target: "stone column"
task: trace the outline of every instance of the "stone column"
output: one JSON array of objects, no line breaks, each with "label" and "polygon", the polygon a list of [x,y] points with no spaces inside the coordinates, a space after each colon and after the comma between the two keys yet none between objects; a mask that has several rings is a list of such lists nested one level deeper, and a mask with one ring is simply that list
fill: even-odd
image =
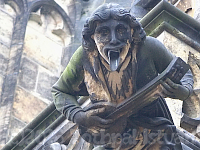
[{"label": "stone column", "polygon": [[21,15],[17,16],[15,22],[12,37],[10,52],[9,62],[7,68],[5,77],[3,82],[1,99],[0,103],[1,109],[1,114],[0,118],[1,122],[0,127],[0,136],[1,134],[0,140],[0,144],[4,144],[8,141],[7,137],[9,129],[10,119],[12,108],[15,91],[16,84],[19,71],[20,64],[22,52],[23,50],[23,42],[25,33],[26,21],[28,16],[24,13],[25,14],[22,13]]}]

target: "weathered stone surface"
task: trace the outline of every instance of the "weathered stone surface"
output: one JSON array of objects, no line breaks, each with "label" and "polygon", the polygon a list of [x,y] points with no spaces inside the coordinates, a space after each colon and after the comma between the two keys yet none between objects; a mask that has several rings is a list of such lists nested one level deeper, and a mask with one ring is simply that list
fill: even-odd
[{"label": "weathered stone surface", "polygon": [[1,103],[0,116],[0,129],[1,127],[0,133],[1,137],[0,135],[0,148],[7,142],[7,138],[8,128],[10,124],[10,122],[11,108],[10,110],[11,106],[9,102],[7,105],[2,105]]},{"label": "weathered stone surface", "polygon": [[22,122],[13,116],[11,118],[11,126],[10,130],[11,128],[9,135],[9,139],[11,139],[19,133],[26,125],[24,122]]},{"label": "weathered stone surface", "polygon": [[146,9],[151,9],[157,5],[160,1],[161,0],[138,0],[138,1],[137,5],[141,6]]},{"label": "weathered stone surface", "polygon": [[13,18],[7,14],[1,9],[0,10],[0,23],[1,21],[0,26],[0,41],[1,41],[7,45],[9,46],[11,41],[12,36],[13,24]]},{"label": "weathered stone surface", "polygon": [[188,62],[190,65],[194,76],[193,80],[194,78],[194,89],[200,89],[200,70],[197,57],[194,56],[194,54],[190,53],[190,56]]},{"label": "weathered stone surface", "polygon": [[35,91],[37,92],[44,98],[49,99],[47,100],[52,100],[51,88],[54,83],[58,80],[58,78],[54,76],[52,76],[46,72],[40,72],[38,78],[37,90]]},{"label": "weathered stone surface", "polygon": [[179,2],[176,7],[183,11],[184,12],[186,12],[190,9],[192,9],[192,1],[190,0],[183,0],[179,1]]},{"label": "weathered stone surface", "polygon": [[182,111],[182,107],[183,101],[176,99],[166,98],[166,102],[169,108],[170,112],[172,116],[172,118],[174,122],[174,124],[178,127],[180,127],[180,122],[183,115]]},{"label": "weathered stone surface", "polygon": [[192,118],[196,118],[200,117],[200,94],[199,90],[194,90],[194,91],[190,97],[188,99],[184,100],[183,105],[183,110],[184,114],[185,114],[190,117]]},{"label": "weathered stone surface", "polygon": [[9,58],[9,50],[10,52],[9,48],[8,48],[4,45],[0,43],[0,74],[3,75],[5,74],[8,62]]},{"label": "weathered stone surface", "polygon": [[0,98],[1,100],[2,89],[3,81],[4,77],[0,75]]},{"label": "weathered stone surface", "polygon": [[25,123],[29,123],[33,119],[43,110],[46,108],[47,104],[45,103],[41,100],[34,96],[30,93],[19,87],[16,88],[16,93],[13,105],[13,113],[14,117],[18,118],[20,120]]},{"label": "weathered stone surface", "polygon": [[[66,34],[70,34],[64,31],[65,28],[64,27],[64,22],[61,16],[58,12],[54,11],[53,8],[49,8],[52,9],[50,14],[45,15],[41,14],[43,23],[42,26],[45,32],[45,36],[49,38],[55,42],[56,43],[62,46],[64,46],[64,42],[63,42],[65,38]],[[54,32],[53,31],[58,29],[62,30],[61,33],[57,34]]]},{"label": "weathered stone surface", "polygon": [[66,67],[70,60],[73,54],[76,50],[81,44],[73,44],[66,46],[63,51],[63,54],[61,64],[62,66],[61,71],[63,71],[65,67]]},{"label": "weathered stone surface", "polygon": [[193,0],[192,2],[192,6],[194,11],[193,14],[194,12],[193,16],[196,20],[200,22],[200,5],[199,0]]},{"label": "weathered stone surface", "polygon": [[26,55],[52,72],[56,74],[58,74],[60,71],[59,64],[60,66],[62,51],[62,46],[56,43],[50,39],[45,36],[45,35],[38,32],[34,29],[30,27],[27,27],[26,35],[25,37],[24,54]]},{"label": "weathered stone surface", "polygon": [[[28,22],[28,26],[26,27],[32,27],[30,28],[37,30],[35,31],[39,32],[55,42],[56,43],[62,46],[64,46],[65,43],[67,43],[66,38],[69,34],[70,37],[70,33],[68,28],[65,24],[63,20],[61,15],[50,7],[51,8],[48,8],[51,13],[47,14],[42,14],[41,12],[42,10],[40,9],[36,12],[32,12],[30,16],[30,20]],[[29,34],[29,32],[26,32],[26,34]],[[29,31],[28,29],[27,31]]]},{"label": "weathered stone surface", "polygon": [[178,2],[180,0],[168,0],[168,2],[169,2],[174,5],[174,4]]},{"label": "weathered stone surface", "polygon": [[[55,143],[53,142],[58,142],[63,144],[67,144],[69,140],[70,140],[77,128],[77,125],[70,121],[68,121],[67,119],[61,123],[55,130],[39,143],[38,144],[33,150],[37,150],[41,148],[42,147],[44,147],[44,150],[49,148],[50,144]],[[69,149],[65,149],[63,150],[67,150]],[[89,150],[87,149],[86,149],[84,150]],[[48,145],[47,147],[45,146]]]},{"label": "weathered stone surface", "polygon": [[18,82],[21,87],[22,85],[22,87],[27,89],[28,90],[33,90],[35,89],[36,81],[37,77],[38,67],[36,64],[29,60],[25,57],[24,57],[21,64],[21,68],[20,70]]},{"label": "weathered stone surface", "polygon": [[9,58],[9,55],[10,51],[9,47],[8,47],[2,43],[0,41],[0,54],[2,54],[5,58]]},{"label": "weathered stone surface", "polygon": [[134,14],[132,15],[138,19],[136,20],[139,20],[145,15],[149,12],[148,11],[140,6],[134,5],[131,7],[131,14]]},{"label": "weathered stone surface", "polygon": [[62,9],[67,13],[71,20],[74,25],[76,18],[76,13],[73,13],[76,11],[75,2],[76,1],[70,0],[55,0],[55,2],[59,4]]},{"label": "weathered stone surface", "polygon": [[61,144],[57,142],[56,143],[52,143],[52,144],[47,146],[42,149],[46,150],[66,150],[66,146],[63,144]]},{"label": "weathered stone surface", "polygon": [[[4,6],[5,11],[10,15],[14,17],[16,16],[16,12],[19,12],[19,6],[18,8],[17,3],[16,5],[14,1],[13,4],[6,4]],[[12,5],[12,7],[10,6]]]},{"label": "weathered stone surface", "polygon": [[76,14],[74,12],[76,11],[75,7],[76,9],[75,4],[68,4],[67,7],[67,12],[71,20],[73,25],[75,25],[76,18]]},{"label": "weathered stone surface", "polygon": [[131,5],[135,0],[123,0],[125,1],[119,0],[114,0],[116,1],[110,0],[105,0],[106,3],[116,3],[122,6],[127,9],[130,9]]},{"label": "weathered stone surface", "polygon": [[5,58],[1,53],[0,55],[0,66],[1,70],[0,68],[0,74],[3,75],[5,74],[7,66],[8,60],[9,59]]},{"label": "weathered stone surface", "polygon": [[195,50],[189,46],[172,35],[165,31],[163,33],[158,36],[158,38],[165,46],[168,50],[172,52],[175,56],[180,57],[186,62],[188,62],[188,59],[189,51]]}]

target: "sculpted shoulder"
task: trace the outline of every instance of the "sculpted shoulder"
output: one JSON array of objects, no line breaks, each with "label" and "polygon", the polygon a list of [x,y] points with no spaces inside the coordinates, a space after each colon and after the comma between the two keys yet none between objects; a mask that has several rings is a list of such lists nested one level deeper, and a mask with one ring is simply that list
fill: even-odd
[{"label": "sculpted shoulder", "polygon": [[157,39],[153,37],[149,37],[147,36],[143,44],[142,45],[140,50],[142,51],[141,54],[144,55],[146,56],[144,57],[151,59],[154,63],[159,73],[163,71],[168,65],[172,60],[174,57],[174,55]]},{"label": "sculpted shoulder", "polygon": [[153,57],[157,56],[162,57],[166,57],[172,60],[174,56],[173,55],[159,40],[153,37],[147,36],[142,47],[141,48],[145,51],[149,51],[152,56]]},{"label": "sculpted shoulder", "polygon": [[83,49],[81,45],[74,53],[70,60],[71,63],[78,64],[82,64],[83,56]]},{"label": "sculpted shoulder", "polygon": [[62,73],[58,81],[54,84],[53,89],[54,93],[58,92],[62,92],[68,94],[75,94],[73,93],[81,91],[81,89],[79,89],[79,87],[83,81],[84,73],[82,65],[83,49],[82,47],[79,47],[75,52],[71,58],[66,68],[65,69]]},{"label": "sculpted shoulder", "polygon": [[83,48],[80,46],[75,52],[71,58],[67,66],[61,76],[62,78],[63,76],[64,80],[69,79],[73,81],[74,82],[76,82],[78,80],[77,77],[80,78],[81,81],[83,77],[82,78],[83,74],[83,62],[82,64],[83,58]]},{"label": "sculpted shoulder", "polygon": [[156,38],[148,36],[147,36],[143,43],[141,44],[139,52],[140,56],[140,57],[144,57],[145,59],[153,56],[156,51],[157,47],[156,46],[157,42],[159,42]]},{"label": "sculpted shoulder", "polygon": [[152,53],[153,53],[160,49],[166,49],[162,43],[157,39],[153,37],[147,36],[142,46],[142,49],[150,51]]}]

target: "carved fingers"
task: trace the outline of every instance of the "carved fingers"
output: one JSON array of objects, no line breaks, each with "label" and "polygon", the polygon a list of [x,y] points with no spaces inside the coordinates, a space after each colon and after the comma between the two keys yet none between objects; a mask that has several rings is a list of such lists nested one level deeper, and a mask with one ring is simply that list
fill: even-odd
[{"label": "carved fingers", "polygon": [[91,118],[93,121],[93,123],[92,123],[94,127],[97,127],[101,129],[105,129],[110,128],[110,127],[113,122],[113,120],[109,119],[104,119],[97,116],[92,116]]},{"label": "carved fingers", "polygon": [[98,115],[99,114],[104,112],[105,110],[104,106],[103,108],[99,108],[86,111],[87,113],[87,117],[94,116]]},{"label": "carved fingers", "polygon": [[169,79],[167,78],[166,80],[161,82],[162,87],[163,87],[162,91],[162,95],[164,95],[164,97],[168,97],[177,99],[184,100],[188,97],[189,93],[189,90],[185,87],[183,85],[177,84],[173,82]]},{"label": "carved fingers", "polygon": [[168,78],[166,81],[161,82],[162,87],[163,86],[162,90],[163,94],[165,97],[169,97],[174,98],[175,96],[175,90],[178,88],[176,84],[175,86],[174,82],[173,84],[171,80],[169,81],[168,82]]},{"label": "carved fingers", "polygon": [[104,119],[103,117],[99,117],[98,115],[103,113],[105,112],[105,108],[104,107],[102,108],[94,109],[86,111],[87,116],[90,121],[91,121],[91,125],[97,127],[105,129],[110,127],[110,126],[113,122],[113,120],[111,119]]}]

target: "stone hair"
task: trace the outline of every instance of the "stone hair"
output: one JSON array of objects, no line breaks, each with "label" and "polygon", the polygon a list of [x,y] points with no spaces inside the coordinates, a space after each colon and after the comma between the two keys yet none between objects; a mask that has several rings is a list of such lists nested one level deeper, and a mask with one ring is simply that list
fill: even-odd
[{"label": "stone hair", "polygon": [[92,13],[91,17],[90,17],[87,19],[82,32],[82,45],[85,50],[89,51],[93,51],[95,47],[95,43],[91,36],[92,35],[94,34],[97,24],[108,20],[112,18],[113,19],[122,21],[127,22],[134,31],[133,36],[132,34],[133,39],[132,44],[138,44],[142,42],[145,39],[146,35],[146,34],[141,25],[136,19],[133,15],[130,14],[130,11],[128,11],[119,5],[118,4],[110,3],[108,4],[104,4],[100,6]]}]

